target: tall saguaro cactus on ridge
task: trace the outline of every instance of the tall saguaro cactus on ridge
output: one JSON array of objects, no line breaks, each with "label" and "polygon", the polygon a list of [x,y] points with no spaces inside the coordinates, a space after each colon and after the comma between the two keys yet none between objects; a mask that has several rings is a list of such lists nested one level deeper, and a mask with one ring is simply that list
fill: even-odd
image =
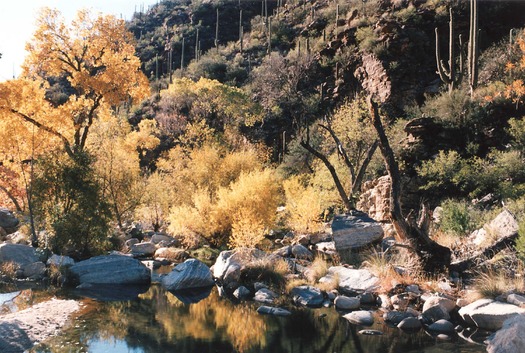
[{"label": "tall saguaro cactus on ridge", "polygon": [[441,58],[441,54],[439,42],[439,32],[437,27],[435,28],[436,42],[436,62],[439,76],[444,83],[448,85],[449,90],[449,94],[460,84],[463,74],[463,64],[462,41],[461,34],[459,37],[459,44],[460,48],[459,53],[459,68],[456,72],[455,44],[454,46],[454,33],[453,12],[451,7],[449,10],[450,15],[449,26],[449,49],[448,70],[446,65]]},{"label": "tall saguaro cactus on ridge", "polygon": [[477,85],[478,77],[478,65],[479,49],[478,45],[479,41],[478,24],[478,19],[477,4],[478,0],[470,0],[470,23],[469,32],[468,55],[468,66],[469,80],[470,92],[472,96],[472,94]]}]

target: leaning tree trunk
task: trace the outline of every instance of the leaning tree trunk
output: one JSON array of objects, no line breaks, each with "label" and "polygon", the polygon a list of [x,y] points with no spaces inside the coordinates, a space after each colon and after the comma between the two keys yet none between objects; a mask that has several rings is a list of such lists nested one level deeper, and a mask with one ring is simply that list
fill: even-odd
[{"label": "leaning tree trunk", "polygon": [[421,221],[417,225],[412,222],[408,222],[403,215],[400,202],[401,188],[401,180],[398,165],[382,124],[378,110],[377,104],[370,98],[369,106],[373,125],[378,135],[380,150],[391,181],[391,193],[390,197],[391,211],[391,219],[394,227],[397,233],[400,237],[409,241],[412,249],[422,262],[423,269],[427,272],[440,271],[449,267],[451,259],[451,250],[433,241],[428,235],[428,227],[424,226],[427,222]]}]

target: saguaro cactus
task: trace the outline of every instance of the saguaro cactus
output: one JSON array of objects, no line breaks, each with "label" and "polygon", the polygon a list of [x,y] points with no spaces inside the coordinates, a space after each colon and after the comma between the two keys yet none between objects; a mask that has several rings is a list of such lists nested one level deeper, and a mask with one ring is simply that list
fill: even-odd
[{"label": "saguaro cactus", "polygon": [[479,40],[478,31],[478,23],[477,0],[470,0],[470,25],[469,32],[468,55],[468,65],[469,81],[471,96],[473,92],[477,85],[478,77],[478,67],[479,49],[478,44]]},{"label": "saguaro cactus", "polygon": [[449,23],[449,53],[448,68],[441,58],[441,54],[439,42],[439,32],[437,27],[435,28],[436,42],[436,62],[439,76],[444,83],[448,85],[449,90],[449,94],[453,91],[462,80],[463,66],[462,41],[461,34],[459,37],[459,44],[460,48],[459,55],[459,70],[456,70],[455,45],[454,44],[454,31],[453,14],[452,9],[449,9],[450,18]]},{"label": "saguaro cactus", "polygon": [[216,24],[215,37],[214,44],[216,48],[216,49],[218,53],[219,47],[219,42],[218,38],[219,32],[219,10],[217,7],[216,12]]}]

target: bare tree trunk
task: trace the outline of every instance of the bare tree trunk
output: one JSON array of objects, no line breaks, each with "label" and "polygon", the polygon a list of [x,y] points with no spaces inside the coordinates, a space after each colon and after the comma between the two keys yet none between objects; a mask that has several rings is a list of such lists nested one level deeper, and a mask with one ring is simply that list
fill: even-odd
[{"label": "bare tree trunk", "polygon": [[[370,108],[370,114],[373,125],[378,135],[380,149],[389,175],[391,180],[391,193],[390,198],[392,222],[397,233],[400,237],[409,241],[416,254],[422,262],[423,268],[426,272],[431,272],[448,268],[451,260],[451,250],[435,242],[429,237],[425,227],[421,228],[418,225],[409,223],[403,215],[400,202],[401,192],[401,180],[398,165],[382,124],[379,114],[377,104],[370,98],[369,104]],[[425,222],[420,222],[421,226]]]}]

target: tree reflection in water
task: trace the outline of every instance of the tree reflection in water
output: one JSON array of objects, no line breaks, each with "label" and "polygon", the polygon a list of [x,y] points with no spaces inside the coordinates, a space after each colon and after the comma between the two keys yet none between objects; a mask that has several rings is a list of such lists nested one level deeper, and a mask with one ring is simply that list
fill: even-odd
[{"label": "tree reflection in water", "polygon": [[235,352],[248,353],[253,352],[324,353],[335,352],[342,353],[419,352],[476,353],[485,351],[483,346],[467,345],[463,342],[439,342],[422,332],[415,334],[405,334],[396,328],[388,327],[379,320],[372,328],[386,332],[381,336],[365,336],[357,333],[361,328],[350,324],[333,309],[306,309],[294,308],[291,316],[285,318],[260,315],[256,313],[256,303],[233,304],[229,301],[219,297],[215,288],[207,298],[195,304],[185,305],[171,293],[165,291],[159,286],[154,285],[137,299],[132,301],[103,303],[86,300],[83,312],[62,335],[31,351],[35,353],[74,353],[87,352],[96,353],[109,352],[117,344],[128,348],[123,352],[152,353],[171,351],[180,353],[191,352]]}]

